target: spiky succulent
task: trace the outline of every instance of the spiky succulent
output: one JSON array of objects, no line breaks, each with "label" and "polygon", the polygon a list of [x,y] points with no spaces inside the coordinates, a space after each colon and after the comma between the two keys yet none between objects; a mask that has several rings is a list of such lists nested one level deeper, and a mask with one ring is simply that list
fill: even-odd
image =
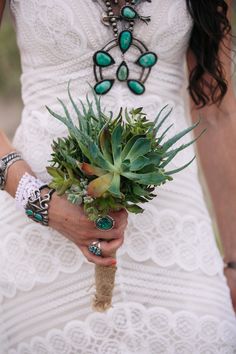
[{"label": "spiky succulent", "polygon": [[59,195],[66,194],[71,202],[84,205],[86,212],[91,220],[96,219],[98,215],[106,214],[110,211],[125,208],[132,212],[138,213],[144,211],[138,204],[150,201],[155,197],[154,188],[172,180],[172,175],[184,169],[192,162],[194,158],[182,167],[171,171],[166,171],[166,167],[175,157],[178,153],[194,143],[196,139],[192,140],[188,143],[174,148],[175,143],[195,128],[199,122],[189,127],[165,141],[166,134],[171,126],[166,129],[164,133],[160,134],[160,129],[172,110],[163,115],[165,106],[153,122],[149,121],[141,107],[130,111],[121,109],[117,117],[113,118],[112,112],[109,117],[103,112],[99,96],[94,95],[94,102],[90,101],[88,96],[85,103],[80,102],[80,109],[72,97],[68,85],[68,92],[69,98],[78,119],[78,124],[74,123],[66,105],[59,99],[64,111],[64,115],[59,115],[47,107],[48,111],[67,126],[69,133],[68,137],[56,139],[53,143],[52,166],[48,168],[48,172],[53,178],[50,186],[56,189]]}]

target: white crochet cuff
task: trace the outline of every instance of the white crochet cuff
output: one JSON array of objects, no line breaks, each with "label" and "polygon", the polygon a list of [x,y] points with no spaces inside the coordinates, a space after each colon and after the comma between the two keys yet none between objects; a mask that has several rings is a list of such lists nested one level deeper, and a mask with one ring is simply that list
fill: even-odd
[{"label": "white crochet cuff", "polygon": [[42,182],[42,181],[31,175],[27,173],[25,173],[22,177],[18,185],[17,190],[15,195],[15,199],[17,206],[17,207],[25,209],[28,201],[29,197],[33,195],[35,192],[37,190],[44,185],[46,184]]}]

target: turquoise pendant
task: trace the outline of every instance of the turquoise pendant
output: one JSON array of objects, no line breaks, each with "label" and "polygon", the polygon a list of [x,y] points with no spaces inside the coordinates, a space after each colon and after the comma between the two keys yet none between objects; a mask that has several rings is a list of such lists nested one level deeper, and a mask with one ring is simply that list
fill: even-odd
[{"label": "turquoise pendant", "polygon": [[113,228],[115,223],[113,218],[108,215],[105,215],[107,216],[99,217],[95,222],[95,224],[97,228],[103,231],[107,231],[112,229]]},{"label": "turquoise pendant", "polygon": [[127,83],[129,88],[134,94],[139,95],[143,94],[145,91],[145,87],[140,81],[136,80],[128,80]]},{"label": "turquoise pendant", "polygon": [[144,68],[150,68],[156,64],[158,59],[157,55],[153,52],[146,52],[140,56],[136,62],[138,65]]},{"label": "turquoise pendant", "polygon": [[116,74],[117,79],[120,81],[127,81],[127,80],[129,76],[129,69],[125,61],[122,61],[122,62],[118,68]]},{"label": "turquoise pendant", "polygon": [[97,83],[94,87],[95,92],[99,95],[102,95],[108,93],[109,91],[112,87],[114,83],[114,79],[107,79],[103,80]]},{"label": "turquoise pendant", "polygon": [[127,5],[125,6],[123,6],[121,10],[121,15],[124,19],[129,20],[133,20],[137,18],[138,18],[138,14],[137,13],[131,6]]},{"label": "turquoise pendant", "polygon": [[105,51],[101,50],[95,53],[93,57],[94,64],[100,67],[107,67],[115,63],[115,61],[110,54]]},{"label": "turquoise pendant", "polygon": [[[93,67],[95,80],[96,82],[94,88],[95,93],[99,95],[104,95],[110,91],[116,79],[117,81],[127,83],[129,90],[136,95],[142,95],[145,91],[145,84],[149,76],[153,66],[157,63],[158,59],[157,55],[148,49],[148,48],[142,40],[133,36],[133,29],[137,21],[143,21],[147,23],[151,20],[150,16],[143,16],[138,13],[136,6],[138,4],[142,1],[151,2],[151,0],[134,0],[130,1],[124,1],[124,5],[122,6],[118,15],[115,15],[110,7],[111,1],[105,1],[107,10],[103,18],[112,28],[114,35],[114,39],[110,40],[99,50],[94,53],[93,58]],[[117,63],[117,69],[114,69],[115,73],[111,76],[112,70],[105,70],[117,62],[116,56],[113,59],[114,49],[120,51],[121,61]],[[129,65],[130,61],[138,66],[139,66],[139,75],[134,79],[130,79],[131,75]],[[128,59],[129,49],[133,49],[132,56],[136,53],[136,57],[134,60]],[[124,23],[124,30],[119,32],[118,20]],[[113,0],[114,4],[118,4],[118,0]]]},{"label": "turquoise pendant", "polygon": [[132,43],[133,37],[132,32],[128,30],[125,30],[121,32],[119,36],[119,44],[120,50],[124,53],[129,49]]}]

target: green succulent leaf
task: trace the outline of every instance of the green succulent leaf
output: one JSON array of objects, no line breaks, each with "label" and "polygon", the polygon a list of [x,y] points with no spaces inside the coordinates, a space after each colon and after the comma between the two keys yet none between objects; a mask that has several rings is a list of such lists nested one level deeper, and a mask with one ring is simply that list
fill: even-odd
[{"label": "green succulent leaf", "polygon": [[121,197],[120,185],[120,181],[121,177],[119,174],[115,173],[114,172],[113,178],[111,182],[110,187],[109,186],[108,191],[117,197]]},{"label": "green succulent leaf", "polygon": [[149,158],[148,158],[144,156],[141,156],[131,162],[130,165],[130,171],[137,171],[143,168],[148,165],[152,164]]},{"label": "green succulent leaf", "polygon": [[100,147],[102,152],[105,159],[111,163],[113,163],[112,153],[111,142],[111,135],[108,128],[106,127],[104,127],[101,132],[99,138]]},{"label": "green succulent leaf", "polygon": [[131,205],[126,205],[126,209],[130,212],[135,214],[139,214],[144,212],[144,209],[137,205],[133,204]]},{"label": "green succulent leaf", "polygon": [[132,136],[127,142],[124,148],[121,153],[121,159],[124,161],[129,153],[135,142],[139,139],[144,137],[144,135],[134,135],[136,136]]},{"label": "green succulent leaf", "polygon": [[144,155],[151,151],[151,143],[149,139],[145,138],[138,138],[140,139],[136,140],[134,144],[131,148],[129,152],[126,157],[126,159],[128,159],[131,161],[133,161],[139,157]]},{"label": "green succulent leaf", "polygon": [[123,130],[121,124],[118,124],[115,128],[112,134],[111,141],[112,146],[112,150],[114,165],[118,165],[118,168],[120,168],[121,162],[122,141],[122,134]]},{"label": "green succulent leaf", "polygon": [[179,147],[175,149],[168,151],[162,156],[167,157],[173,154],[175,151],[178,152],[182,151],[195,143],[207,130],[208,129],[204,129],[199,135],[188,143],[184,144],[183,144]]},{"label": "green succulent leaf", "polygon": [[175,137],[170,138],[167,142],[164,143],[162,147],[163,151],[166,151],[178,141],[183,137],[190,132],[199,125],[200,121],[199,119],[199,121],[187,128],[182,131],[174,136]]},{"label": "green succulent leaf", "polygon": [[154,172],[141,174],[142,173],[136,173],[128,172],[123,174],[123,176],[129,179],[133,180],[138,183],[146,185],[156,185],[156,186],[161,184],[167,180],[173,180],[169,176],[164,174],[157,171]]},{"label": "green succulent leaf", "polygon": [[165,173],[169,176],[179,172],[185,169],[186,168],[195,160],[196,156],[194,156],[189,162],[179,168],[169,171],[168,171]]}]

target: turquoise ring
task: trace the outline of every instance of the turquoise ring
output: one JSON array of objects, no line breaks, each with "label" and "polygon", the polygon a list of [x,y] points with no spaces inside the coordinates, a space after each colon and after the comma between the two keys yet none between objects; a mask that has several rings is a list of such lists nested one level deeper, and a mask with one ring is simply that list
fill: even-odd
[{"label": "turquoise ring", "polygon": [[95,241],[91,243],[88,247],[89,252],[97,256],[102,256],[102,253],[100,241]]},{"label": "turquoise ring", "polygon": [[98,217],[95,221],[96,228],[103,231],[107,231],[113,229],[115,224],[115,221],[111,216],[107,215],[106,216],[102,216]]}]

